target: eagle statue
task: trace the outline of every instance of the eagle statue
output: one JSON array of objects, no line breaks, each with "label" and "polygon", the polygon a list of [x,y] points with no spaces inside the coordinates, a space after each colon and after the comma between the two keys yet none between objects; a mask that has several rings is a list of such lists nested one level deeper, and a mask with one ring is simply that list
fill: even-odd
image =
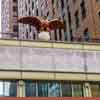
[{"label": "eagle statue", "polygon": [[50,40],[50,35],[49,34],[51,30],[59,29],[63,29],[64,27],[64,26],[63,22],[58,19],[54,19],[49,21],[50,20],[44,19],[42,19],[36,16],[25,16],[27,17],[22,17],[18,19],[18,21],[19,23],[28,24],[33,26],[38,30],[39,34],[39,39],[42,40],[48,40],[46,41]]}]

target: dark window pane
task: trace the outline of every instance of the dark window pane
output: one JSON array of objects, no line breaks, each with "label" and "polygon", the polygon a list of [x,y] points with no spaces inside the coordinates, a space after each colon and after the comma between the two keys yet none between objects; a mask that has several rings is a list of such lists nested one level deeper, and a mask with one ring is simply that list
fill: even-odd
[{"label": "dark window pane", "polygon": [[71,83],[64,82],[66,83],[62,83],[61,88],[62,86],[62,96],[66,96],[71,97],[72,96],[72,92]]},{"label": "dark window pane", "polygon": [[82,97],[83,95],[83,86],[84,85],[80,84],[74,83],[76,84],[72,84],[73,92],[73,96],[78,97]]},{"label": "dark window pane", "polygon": [[58,82],[50,82],[49,85],[49,96],[54,97],[59,97],[60,95],[60,83]]},{"label": "dark window pane", "polygon": [[38,96],[43,97],[41,96],[47,97],[48,95],[48,82],[39,82],[38,85]]},{"label": "dark window pane", "polygon": [[9,92],[10,96],[14,96],[13,97],[17,96],[17,82],[15,81],[11,82],[10,85]]},{"label": "dark window pane", "polygon": [[36,82],[30,81],[25,81],[25,93],[27,97],[32,96],[36,96]]},{"label": "dark window pane", "polygon": [[88,29],[87,27],[84,31],[83,36],[84,34],[84,39],[85,41],[89,41],[91,36],[90,35],[89,31],[88,33]]},{"label": "dark window pane", "polygon": [[85,1],[83,0],[82,1],[80,5],[81,7],[82,18],[84,19],[86,16],[86,12]]}]

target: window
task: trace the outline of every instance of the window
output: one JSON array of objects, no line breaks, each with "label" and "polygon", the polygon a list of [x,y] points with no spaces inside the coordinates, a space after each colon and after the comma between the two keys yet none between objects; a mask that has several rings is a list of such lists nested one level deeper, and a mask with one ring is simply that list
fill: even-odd
[{"label": "window", "polygon": [[19,26],[15,25],[13,27],[13,32],[18,32],[18,27]]},{"label": "window", "polygon": [[28,0],[28,4],[30,4],[30,0]]},{"label": "window", "polygon": [[54,30],[54,39],[57,40],[57,34],[58,36],[57,31],[57,30]]},{"label": "window", "polygon": [[75,13],[75,18],[76,30],[79,26],[79,14],[78,9]]},{"label": "window", "polygon": [[25,81],[25,94],[28,98],[30,96],[31,97],[36,96],[36,82],[30,81]]},{"label": "window", "polygon": [[78,97],[82,97],[83,95],[83,85],[81,84],[76,83],[72,84],[72,91],[73,89],[72,93],[73,91],[73,96]]},{"label": "window", "polygon": [[60,28],[59,30],[59,39],[61,42],[62,38],[62,33]]},{"label": "window", "polygon": [[97,84],[93,83],[95,84],[91,83],[90,85],[91,89],[91,93],[93,97],[97,97],[100,96],[100,84]]},{"label": "window", "polygon": [[82,18],[83,20],[86,16],[86,11],[85,4],[84,0],[82,0],[81,5],[80,3],[81,9]]},{"label": "window", "polygon": [[100,0],[96,0],[96,2],[100,2]]},{"label": "window", "polygon": [[66,97],[71,97],[72,96],[72,92],[71,83],[69,82],[64,82],[61,84],[62,92],[62,96],[64,97],[68,96]]},{"label": "window", "polygon": [[14,0],[12,1],[16,3],[17,1],[18,0]]},{"label": "window", "polygon": [[36,16],[38,16],[39,15],[38,10],[37,8],[36,10]]},{"label": "window", "polygon": [[66,20],[63,20],[64,26],[64,32],[66,32]]},{"label": "window", "polygon": [[64,7],[64,0],[61,0],[61,6],[63,10]]},{"label": "window", "polygon": [[72,28],[70,28],[70,40],[73,41],[73,40],[74,36],[73,38]]},{"label": "window", "polygon": [[32,2],[32,9],[34,9],[34,2]]},{"label": "window", "polygon": [[48,82],[38,82],[38,96],[41,97],[47,97],[48,95]]},{"label": "window", "polygon": [[76,2],[76,0],[73,0],[74,5]]},{"label": "window", "polygon": [[[48,81],[50,82],[46,81],[36,81],[29,80],[25,81],[25,96],[28,97],[37,97],[35,96],[42,97],[62,97],[60,96],[65,97],[72,97],[72,96],[76,97],[80,97],[84,96],[83,91],[83,84],[81,83],[76,83],[76,82],[74,83],[70,81],[69,82],[63,81],[65,82],[53,81]],[[1,90],[3,89],[1,88],[0,88]]]},{"label": "window", "polygon": [[69,82],[65,82],[61,84],[62,92],[62,97],[66,97],[64,96],[70,97],[74,96],[75,97],[82,97],[83,95],[83,84],[79,83],[73,83]]},{"label": "window", "polygon": [[85,41],[89,41],[90,39],[90,32],[89,34],[88,29],[87,27],[84,31],[83,36],[84,34],[84,39]]},{"label": "window", "polygon": [[17,7],[15,5],[13,8],[14,13],[15,12],[17,12]]},{"label": "window", "polygon": [[71,14],[69,9],[69,5],[67,8],[68,12],[68,17],[69,27],[71,27]]},{"label": "window", "polygon": [[14,81],[0,81],[0,96],[9,96],[16,97],[17,95],[17,84],[16,83],[18,82]]},{"label": "window", "polygon": [[29,16],[31,16],[31,11],[29,9]]},{"label": "window", "polygon": [[25,5],[25,8],[27,12],[27,5]]},{"label": "window", "polygon": [[99,20],[100,18],[100,10],[98,14],[99,16]]},{"label": "window", "polygon": [[52,4],[54,4],[54,0],[52,0]]},{"label": "window", "polygon": [[49,96],[52,97],[59,97],[60,95],[60,83],[58,82],[50,82],[49,85],[48,90],[49,88]]}]

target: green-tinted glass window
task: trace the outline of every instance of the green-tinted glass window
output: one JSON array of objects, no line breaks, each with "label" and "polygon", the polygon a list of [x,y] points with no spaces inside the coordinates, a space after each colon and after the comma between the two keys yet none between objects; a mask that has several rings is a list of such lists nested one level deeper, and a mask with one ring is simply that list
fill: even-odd
[{"label": "green-tinted glass window", "polygon": [[72,95],[76,97],[82,97],[83,95],[83,85],[78,83],[74,83],[73,85],[72,83]]},{"label": "green-tinted glass window", "polygon": [[61,84],[62,92],[62,96],[65,97],[65,96],[70,97],[72,96],[72,92],[71,83],[69,83],[65,82]]}]

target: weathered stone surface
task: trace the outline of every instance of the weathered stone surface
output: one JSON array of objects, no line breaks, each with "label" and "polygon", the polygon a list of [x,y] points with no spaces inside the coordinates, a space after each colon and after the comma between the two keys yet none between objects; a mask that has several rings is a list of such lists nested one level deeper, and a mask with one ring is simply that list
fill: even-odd
[{"label": "weathered stone surface", "polygon": [[0,69],[15,70],[25,70],[42,71],[53,71],[76,72],[83,72],[85,71],[92,72],[96,73],[95,72],[99,73],[100,71],[100,51],[92,51],[84,52],[81,50],[64,49],[48,48],[40,48],[24,47],[6,46],[0,46]]}]

